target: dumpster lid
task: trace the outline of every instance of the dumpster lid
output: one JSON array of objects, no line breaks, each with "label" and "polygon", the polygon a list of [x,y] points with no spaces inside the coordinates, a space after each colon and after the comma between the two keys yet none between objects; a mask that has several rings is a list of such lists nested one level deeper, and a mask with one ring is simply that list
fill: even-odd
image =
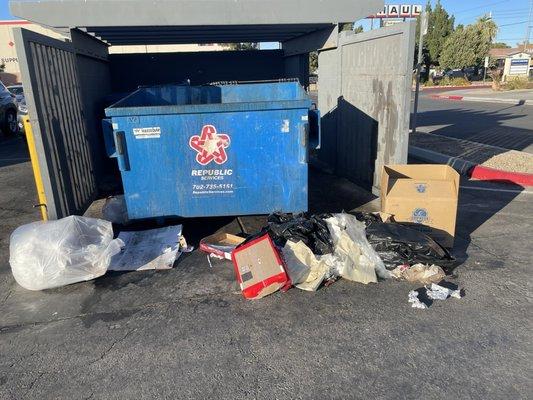
[{"label": "dumpster lid", "polygon": [[312,32],[330,27],[338,22],[355,21],[374,13],[383,7],[383,0],[260,0],[152,0],[10,0],[10,10],[13,15],[44,25],[55,28],[81,28],[112,45],[160,44],[259,42],[286,41]]},{"label": "dumpster lid", "polygon": [[284,81],[276,82],[268,81],[259,83],[223,84],[215,84],[200,86],[192,86],[181,84],[148,86],[141,88],[104,110],[107,116],[178,114],[199,113],[226,112],[254,111],[280,109],[310,108],[313,103],[298,81]]}]

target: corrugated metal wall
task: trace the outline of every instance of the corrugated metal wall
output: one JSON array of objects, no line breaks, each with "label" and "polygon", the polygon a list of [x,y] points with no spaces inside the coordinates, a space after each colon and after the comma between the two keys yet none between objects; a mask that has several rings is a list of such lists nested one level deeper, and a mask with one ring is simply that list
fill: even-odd
[{"label": "corrugated metal wall", "polygon": [[94,198],[97,190],[93,159],[89,138],[88,125],[85,114],[78,68],[77,54],[72,43],[67,43],[23,29],[16,29],[15,36],[25,93],[38,154],[47,201],[47,208],[50,219],[62,218],[69,215],[82,213]]},{"label": "corrugated metal wall", "polygon": [[216,81],[244,81],[278,79],[286,77],[282,50],[258,50],[254,51],[224,51],[202,52],[156,53],[122,54],[110,54],[112,84],[114,92],[124,92],[136,90],[138,86],[174,83],[179,83],[189,79],[192,85],[200,85]]}]

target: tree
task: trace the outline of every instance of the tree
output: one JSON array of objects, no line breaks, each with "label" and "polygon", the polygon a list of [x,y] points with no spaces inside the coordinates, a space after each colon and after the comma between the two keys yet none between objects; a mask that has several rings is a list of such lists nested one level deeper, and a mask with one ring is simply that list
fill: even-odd
[{"label": "tree", "polygon": [[[439,61],[443,46],[447,38],[453,33],[454,17],[450,16],[438,0],[433,10],[429,0],[426,3],[425,11],[428,23],[427,29],[427,33],[424,38],[424,43],[422,51],[423,58],[422,63],[425,67],[426,74],[422,80],[427,80],[431,65],[440,65]],[[417,17],[416,34],[416,38],[419,39],[421,16]],[[415,65],[416,65],[418,54],[418,41],[415,47]]]},{"label": "tree", "polygon": [[346,23],[346,22],[344,23],[339,23],[339,32],[345,31],[349,31],[353,30],[353,26],[354,24],[350,22],[351,23]]},{"label": "tree", "polygon": [[488,56],[492,42],[497,32],[497,27],[493,20],[487,17],[482,17],[473,24],[467,26],[461,29],[457,29],[446,41],[441,54],[440,65],[446,68],[462,68],[482,65],[486,56]]},{"label": "tree", "polygon": [[426,37],[425,36],[426,47],[429,53],[430,62],[434,64],[439,64],[440,56],[445,42],[449,35],[453,34],[454,21],[454,17],[449,15],[447,11],[443,8],[439,0],[437,0],[434,10],[430,11],[428,18],[428,31]]},{"label": "tree", "polygon": [[317,73],[318,67],[318,52],[316,51],[314,51],[309,53],[309,73],[312,74]]},{"label": "tree", "polygon": [[353,29],[354,33],[362,33],[364,30],[362,25],[359,25],[359,26]]},{"label": "tree", "polygon": [[259,48],[259,43],[230,43],[229,46],[230,50],[258,50]]},{"label": "tree", "polygon": [[500,42],[496,42],[491,45],[491,48],[510,48],[512,47],[506,44],[507,43]]}]

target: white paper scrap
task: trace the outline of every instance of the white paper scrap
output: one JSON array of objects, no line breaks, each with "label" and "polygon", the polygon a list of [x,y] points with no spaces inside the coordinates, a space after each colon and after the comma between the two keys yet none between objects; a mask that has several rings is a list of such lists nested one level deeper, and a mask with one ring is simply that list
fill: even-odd
[{"label": "white paper scrap", "polygon": [[180,255],[180,238],[182,234],[182,225],[177,225],[161,228],[142,231],[124,231],[119,234],[118,239],[122,240],[124,244],[122,251],[111,258],[111,266],[107,270],[116,271],[129,271],[152,270],[171,269],[175,261]]}]

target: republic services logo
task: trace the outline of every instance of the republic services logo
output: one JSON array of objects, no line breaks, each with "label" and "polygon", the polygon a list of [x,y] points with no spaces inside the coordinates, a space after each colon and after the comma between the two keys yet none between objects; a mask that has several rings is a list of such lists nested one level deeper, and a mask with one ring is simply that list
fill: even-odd
[{"label": "republic services logo", "polygon": [[189,143],[190,147],[197,152],[196,157],[197,162],[202,165],[206,165],[213,161],[218,164],[224,164],[227,160],[227,152],[224,150],[230,146],[230,137],[226,134],[219,134],[213,125],[204,125],[200,135],[194,135],[190,138]]}]

